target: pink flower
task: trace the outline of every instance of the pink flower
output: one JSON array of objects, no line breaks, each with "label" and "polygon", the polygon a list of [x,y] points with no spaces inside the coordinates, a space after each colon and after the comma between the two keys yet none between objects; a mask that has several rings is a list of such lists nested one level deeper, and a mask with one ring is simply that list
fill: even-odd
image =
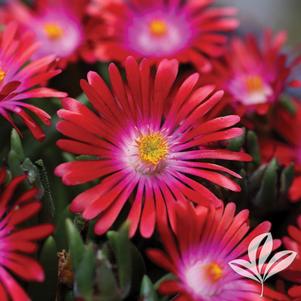
[{"label": "pink flower", "polygon": [[[246,209],[235,215],[235,205],[231,203],[220,209],[202,207],[194,208],[189,204],[179,202],[175,207],[175,228],[173,234],[164,218],[160,220],[158,225],[160,237],[165,250],[152,249],[148,250],[148,255],[155,263],[175,276],[174,280],[166,280],[161,283],[159,290],[163,295],[176,295],[175,300],[188,301],[213,301],[244,300],[248,301],[263,300],[267,301],[288,300],[285,296],[266,288],[264,298],[259,298],[261,290],[260,285],[240,276],[230,268],[229,262],[235,259],[247,257],[248,244],[258,235],[269,232],[271,226],[269,222],[265,222],[257,226],[253,231],[249,232],[250,227],[248,220],[249,213]],[[279,241],[274,245],[279,246]]]},{"label": "pink flower", "polygon": [[255,112],[259,114],[266,114],[270,107],[279,101],[281,96],[286,93],[289,88],[301,87],[301,82],[294,77],[294,69],[301,63],[301,57],[291,60],[284,52],[283,46],[286,40],[286,32],[280,32],[273,37],[271,32],[266,30],[264,33],[263,41],[250,34],[243,38],[234,38],[223,60],[214,62],[214,66],[212,72],[202,79],[202,83],[207,83],[214,84],[225,91],[225,101],[223,105],[230,105],[241,116]]},{"label": "pink flower", "polygon": [[8,3],[9,10],[13,19],[20,23],[24,31],[29,31],[33,33],[40,46],[38,50],[35,54],[35,58],[39,58],[48,55],[54,55],[62,60],[62,65],[65,65],[67,61],[75,61],[78,57],[79,53],[88,60],[92,60],[91,55],[88,49],[84,44],[86,39],[84,18],[85,14],[85,7],[88,1],[84,0],[71,1],[65,0],[56,0],[52,1],[48,0],[40,0],[36,1],[36,6],[32,9],[26,6],[17,0],[13,0]]},{"label": "pink flower", "polygon": [[191,63],[200,70],[207,71],[211,68],[211,60],[223,54],[227,40],[226,34],[237,28],[239,23],[235,17],[236,13],[236,8],[212,7],[214,0],[198,1],[189,0],[185,1],[146,1],[140,0],[120,1],[113,1],[94,1],[89,10],[92,15],[103,20],[103,25],[96,38],[96,48],[95,55],[99,60],[108,61],[116,60],[120,62],[130,55],[138,59],[146,57],[156,62],[164,58],[174,58],[183,63]]},{"label": "pink flower", "polygon": [[95,186],[79,194],[73,201],[70,208],[73,212],[80,213],[87,220],[98,218],[95,228],[97,234],[104,234],[116,220],[126,203],[130,203],[131,236],[139,228],[143,237],[150,237],[153,233],[158,216],[167,215],[172,220],[174,204],[181,199],[186,201],[220,206],[222,202],[204,185],[204,180],[233,191],[240,191],[240,186],[228,177],[233,176],[237,178],[241,176],[216,162],[207,162],[211,159],[221,160],[250,161],[250,156],[242,152],[234,152],[221,148],[220,143],[241,135],[243,130],[234,126],[239,122],[239,117],[234,115],[221,117],[208,120],[207,115],[222,100],[223,92],[217,91],[211,86],[197,86],[199,75],[196,73],[184,79],[178,79],[178,62],[174,60],[164,60],[152,69],[150,60],[144,60],[139,64],[130,56],[125,62],[126,81],[114,63],[109,66],[110,87],[106,85],[103,79],[94,72],[89,72],[88,81],[82,80],[81,85],[94,109],[92,110],[76,100],[69,98],[63,100],[63,109],[58,112],[58,116],[63,120],[58,123],[57,128],[66,138],[59,140],[58,145],[62,150],[76,154],[95,156],[89,160],[64,163],[56,168],[55,173],[62,178],[65,185],[77,185],[94,180],[100,180]]},{"label": "pink flower", "polygon": [[18,115],[29,129],[36,139],[41,140],[45,136],[41,128],[31,116],[25,110],[29,111],[46,125],[50,125],[50,116],[42,110],[28,103],[27,100],[31,98],[61,97],[65,97],[66,93],[56,91],[52,89],[40,86],[56,75],[61,71],[55,68],[55,56],[48,56],[37,60],[31,61],[32,56],[36,53],[38,46],[31,34],[25,33],[19,38],[16,37],[17,33],[17,26],[14,24],[9,24],[0,36],[0,115],[8,121],[19,131],[18,128],[11,117],[11,113]]}]

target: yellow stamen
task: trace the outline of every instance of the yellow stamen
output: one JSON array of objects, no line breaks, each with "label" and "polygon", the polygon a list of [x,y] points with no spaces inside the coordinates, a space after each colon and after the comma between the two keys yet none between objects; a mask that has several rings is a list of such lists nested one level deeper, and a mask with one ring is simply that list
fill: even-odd
[{"label": "yellow stamen", "polygon": [[43,28],[45,33],[49,39],[56,40],[62,37],[63,35],[63,30],[58,24],[54,23],[45,23]]},{"label": "yellow stamen", "polygon": [[6,75],[6,73],[0,66],[0,81],[1,83],[4,79]]},{"label": "yellow stamen", "polygon": [[221,278],[223,274],[223,270],[222,269],[218,264],[213,262],[213,263],[206,265],[205,270],[209,280],[212,282],[216,282]]},{"label": "yellow stamen", "polygon": [[152,34],[156,36],[162,36],[166,34],[168,29],[167,26],[166,22],[162,20],[153,20],[149,25],[149,29]]},{"label": "yellow stamen", "polygon": [[248,91],[248,92],[252,93],[253,92],[258,92],[263,90],[264,86],[264,84],[262,78],[260,76],[254,75],[256,76],[249,76],[245,81],[246,87]]},{"label": "yellow stamen", "polygon": [[145,162],[150,164],[157,165],[162,159],[166,158],[166,157],[168,153],[168,147],[166,139],[159,133],[151,133],[153,134],[144,135],[139,138],[137,144],[138,142],[139,155],[140,159]]}]

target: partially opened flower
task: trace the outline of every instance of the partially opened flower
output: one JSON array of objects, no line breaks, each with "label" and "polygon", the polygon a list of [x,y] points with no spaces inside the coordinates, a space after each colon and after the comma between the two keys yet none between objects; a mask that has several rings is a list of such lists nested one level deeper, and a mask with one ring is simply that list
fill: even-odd
[{"label": "partially opened flower", "polygon": [[45,112],[37,107],[27,103],[28,99],[33,98],[58,97],[65,97],[67,93],[58,92],[52,89],[40,86],[60,72],[54,65],[55,57],[49,56],[33,61],[29,61],[38,47],[30,34],[26,33],[20,38],[16,37],[17,28],[15,24],[9,24],[0,36],[0,115],[8,121],[18,130],[16,125],[11,116],[12,113],[18,115],[32,133],[36,139],[41,140],[45,136],[41,128],[33,118],[25,111],[28,111],[46,125],[50,125],[50,116]]},{"label": "partially opened flower", "polygon": [[207,120],[205,115],[222,99],[223,91],[217,91],[211,86],[197,87],[199,74],[193,74],[181,83],[177,82],[178,64],[176,60],[164,60],[152,70],[150,61],[144,59],[139,66],[133,58],[128,58],[125,63],[125,70],[127,81],[123,81],[122,77],[114,63],[109,66],[111,89],[106,85],[103,79],[94,72],[88,73],[88,81],[82,80],[81,85],[94,108],[94,112],[74,99],[67,98],[63,102],[63,109],[57,113],[62,120],[56,128],[68,138],[58,140],[58,146],[65,151],[77,154],[95,156],[94,159],[64,163],[57,167],[55,173],[62,178],[65,185],[76,185],[97,179],[101,180],[96,186],[78,195],[71,204],[71,211],[82,214],[87,221],[99,217],[95,227],[96,233],[102,234],[111,226],[127,202],[131,205],[129,216],[131,223],[131,235],[135,233],[140,221],[140,232],[145,237],[151,236],[154,229],[157,215],[166,215],[167,210],[171,221],[173,206],[177,200],[187,200],[197,203],[221,205],[221,201],[204,185],[204,179],[235,192],[240,190],[239,185],[228,178],[226,174],[239,178],[238,174],[218,164],[208,162],[209,159],[248,161],[250,156],[242,152],[230,152],[215,144],[242,135],[242,128],[231,127],[239,122],[239,117],[234,115]]},{"label": "partially opened flower", "polygon": [[288,92],[289,88],[296,88],[301,86],[301,82],[295,78],[292,78],[294,69],[299,65],[301,61],[300,57],[292,59],[285,53],[283,47],[286,40],[286,32],[280,32],[273,37],[272,33],[266,30],[264,33],[263,41],[251,34],[243,38],[234,38],[223,60],[214,62],[214,65],[212,73],[203,78],[203,82],[209,82],[224,90],[226,95],[224,105],[229,105],[233,107],[240,116],[253,113],[266,114],[270,107],[274,104],[278,102],[281,95]]},{"label": "partially opened flower", "polygon": [[44,279],[44,273],[40,264],[30,255],[36,253],[38,246],[38,241],[45,238],[53,232],[53,226],[48,224],[42,224],[23,228],[21,224],[37,214],[41,207],[41,203],[37,199],[37,190],[33,188],[20,195],[14,197],[16,191],[18,187],[26,178],[26,176],[20,176],[13,179],[8,185],[4,185],[6,173],[3,167],[0,171],[0,259],[0,301],[7,301],[11,300],[16,301],[29,301],[30,299],[21,285],[13,277],[17,276],[24,281],[29,282],[33,281],[41,283]]},{"label": "partially opened flower", "polygon": [[[188,204],[176,204],[175,213],[175,229],[173,234],[165,220],[160,220],[158,226],[160,237],[164,247],[164,251],[150,248],[147,252],[150,258],[158,265],[174,275],[174,279],[162,281],[159,290],[163,295],[176,295],[175,300],[188,301],[213,301],[244,300],[248,301],[263,300],[289,300],[283,295],[273,291],[266,287],[264,298],[260,297],[261,285],[240,276],[229,266],[229,262],[236,259],[247,257],[248,247],[251,241],[259,235],[269,232],[271,226],[269,222],[265,222],[257,226],[253,231],[249,232],[248,211],[244,210],[235,215],[235,206],[232,202],[224,208],[205,208],[201,206],[194,208]],[[275,242],[275,247],[279,246],[279,242]]]},{"label": "partially opened flower", "polygon": [[[144,1],[140,0],[136,1],[131,0],[127,1],[104,1],[102,5],[97,2],[89,9],[95,18],[95,14],[103,20],[103,26],[102,30],[98,32],[96,51],[96,57],[100,60],[109,61],[113,60],[122,61],[129,55],[139,58],[147,57],[155,61],[165,58],[175,58],[184,63],[191,63],[199,70],[206,71],[210,70],[211,66],[210,61],[215,58],[221,56],[225,49],[225,45],[227,41],[227,33],[232,31],[238,27],[238,22],[235,17],[236,13],[236,8],[211,7],[215,0],[197,1],[192,0],[182,1]],[[97,14],[96,7],[99,7],[100,13]]]},{"label": "partially opened flower", "polygon": [[85,39],[85,31],[83,18],[85,13],[85,7],[88,1],[84,0],[71,1],[65,0],[45,0],[39,0],[35,2],[35,7],[31,8],[22,3],[18,0],[13,0],[8,3],[11,15],[22,27],[25,31],[29,31],[33,33],[40,46],[38,50],[35,54],[35,58],[40,58],[46,55],[54,55],[61,59],[64,64],[70,60],[75,60],[78,56],[79,52],[83,50],[88,50],[83,46]]}]

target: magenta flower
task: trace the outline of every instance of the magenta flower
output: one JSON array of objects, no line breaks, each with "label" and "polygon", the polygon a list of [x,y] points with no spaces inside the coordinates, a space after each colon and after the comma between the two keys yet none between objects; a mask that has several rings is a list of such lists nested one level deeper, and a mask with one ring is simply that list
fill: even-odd
[{"label": "magenta flower", "polygon": [[48,224],[40,224],[23,228],[22,224],[38,214],[41,208],[41,202],[36,198],[38,191],[35,187],[18,196],[14,196],[17,189],[26,178],[26,176],[20,176],[12,179],[10,183],[6,185],[4,183],[6,179],[6,170],[0,167],[0,301],[30,301],[30,298],[20,284],[16,281],[15,276],[27,282],[43,282],[45,278],[44,272],[42,267],[31,255],[36,253],[38,248],[38,242],[51,234],[54,229],[52,225]]},{"label": "magenta flower", "polygon": [[[204,1],[145,1],[139,0],[137,1],[109,1],[105,2],[97,1],[89,7],[89,11],[94,17],[98,17],[104,20],[102,30],[98,34],[96,41],[96,57],[101,60],[111,60],[122,61],[129,55],[139,58],[147,57],[157,62],[164,58],[175,58],[179,61],[185,63],[192,63],[198,70],[207,71],[211,68],[210,60],[216,58],[223,54],[227,40],[226,33],[230,32],[237,28],[239,23],[235,17],[236,13],[236,9],[231,7],[210,7],[214,0]],[[97,13],[97,7],[101,12]]]},{"label": "magenta flower", "polygon": [[50,125],[50,116],[42,110],[28,103],[27,100],[31,98],[60,97],[65,97],[66,93],[56,91],[52,89],[40,86],[45,82],[56,75],[61,72],[54,67],[55,56],[49,56],[30,62],[31,57],[36,53],[38,46],[30,34],[26,33],[18,39],[16,36],[17,32],[17,26],[10,23],[0,37],[0,115],[8,121],[14,127],[19,131],[17,126],[11,117],[11,113],[18,115],[29,129],[33,135],[37,140],[41,140],[45,136],[41,128],[34,120],[24,109],[28,110],[46,125]]},{"label": "magenta flower", "polygon": [[[244,210],[237,214],[235,205],[231,203],[222,208],[217,209],[213,208],[209,209],[201,206],[195,208],[189,204],[179,202],[175,207],[174,234],[164,218],[160,219],[158,226],[160,237],[164,247],[164,251],[153,249],[148,250],[149,257],[158,265],[174,275],[173,279],[162,281],[159,290],[163,295],[176,295],[174,300],[183,301],[250,301],[261,300],[266,301],[287,300],[284,295],[266,287],[265,296],[261,299],[260,294],[261,288],[259,284],[237,274],[229,267],[229,262],[235,259],[246,257],[249,244],[258,235],[269,232],[271,226],[270,222],[264,222],[257,226],[253,231],[249,231],[249,210]],[[279,241],[275,241],[275,248],[279,247]]]},{"label": "magenta flower", "polygon": [[10,1],[9,6],[11,15],[22,27],[26,31],[31,31],[40,45],[39,49],[35,54],[35,58],[39,58],[51,54],[63,59],[63,61],[76,58],[77,51],[78,51],[84,40],[84,30],[82,20],[85,9],[86,0],[74,1],[69,1],[65,0],[59,1],[41,1],[37,1],[35,9],[31,9],[18,1]]},{"label": "magenta flower", "polygon": [[143,237],[150,237],[153,233],[158,216],[168,216],[172,223],[173,207],[178,200],[219,206],[223,203],[203,184],[206,180],[232,191],[240,191],[239,185],[227,176],[242,177],[218,163],[207,162],[211,159],[219,160],[250,161],[250,156],[243,152],[234,152],[221,148],[220,143],[239,136],[244,132],[235,126],[239,121],[239,117],[234,115],[221,117],[208,120],[207,115],[222,99],[223,92],[215,90],[213,86],[197,87],[199,75],[196,73],[178,83],[178,62],[174,60],[164,60],[153,70],[149,60],[144,60],[139,64],[131,56],[124,62],[126,79],[122,79],[120,72],[114,64],[109,65],[111,88],[105,84],[104,80],[94,72],[88,72],[88,81],[82,80],[81,85],[93,107],[93,111],[74,99],[67,98],[62,101],[63,108],[57,112],[61,120],[56,127],[66,138],[58,140],[58,145],[62,150],[79,155],[91,155],[96,157],[90,160],[67,162],[58,166],[55,171],[56,175],[61,176],[65,185],[77,185],[100,179],[95,186],[79,194],[73,201],[69,209],[76,213],[81,213],[85,220],[98,219],[94,229],[99,236],[109,229],[127,203],[131,206],[129,217],[131,224],[131,236],[139,229]]},{"label": "magenta flower", "polygon": [[225,98],[224,105],[230,105],[241,117],[251,113],[266,114],[272,106],[280,100],[282,96],[287,96],[289,90],[296,88],[300,88],[301,82],[295,73],[296,67],[300,66],[301,60],[300,55],[293,60],[284,50],[284,45],[286,41],[286,32],[280,32],[274,35],[268,30],[264,30],[263,39],[259,39],[254,34],[249,34],[243,38],[234,38],[223,60],[213,62],[213,71],[201,80],[203,84],[214,84],[219,88],[225,90]]}]

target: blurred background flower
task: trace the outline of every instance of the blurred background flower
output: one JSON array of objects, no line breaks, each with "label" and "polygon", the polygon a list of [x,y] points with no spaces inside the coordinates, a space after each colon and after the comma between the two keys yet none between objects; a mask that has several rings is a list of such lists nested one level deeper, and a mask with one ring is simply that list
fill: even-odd
[{"label": "blurred background flower", "polygon": [[[301,72],[294,60],[300,54],[301,32],[299,24],[301,0],[155,0],[5,0],[0,0],[3,5],[0,9],[0,90],[0,163],[7,167],[7,178],[2,190],[13,179],[28,179],[20,184],[12,201],[34,188],[42,208],[30,223],[53,224],[56,228],[52,236],[40,243],[37,258],[45,270],[45,282],[37,284],[19,282],[33,301],[87,301],[98,300],[131,301],[135,300],[166,301],[158,289],[165,280],[165,293],[184,293],[170,298],[179,300],[200,299],[224,301],[223,296],[235,301],[246,293],[232,286],[233,281],[249,291],[251,300],[257,300],[257,286],[251,286],[228,269],[226,250],[232,259],[246,251],[243,236],[248,240],[255,234],[271,230],[274,238],[284,238],[285,247],[300,251],[301,203],[300,124],[301,104],[297,104],[301,89],[297,87]],[[242,72],[226,89],[226,98],[212,87],[212,77],[201,75],[209,86],[201,87],[196,69],[208,72],[214,67],[213,61],[220,60],[227,43],[235,35],[236,46],[228,49],[228,69],[236,70],[251,61],[247,76]],[[270,299],[288,300],[288,291],[294,300],[300,300],[300,256],[286,273],[272,278],[267,284],[275,293]],[[40,280],[42,273],[38,277],[20,261],[21,269],[9,263],[11,270],[26,280]],[[186,198],[196,205],[200,203],[206,207],[182,209],[176,219],[172,205]],[[245,104],[252,103],[258,104],[266,101],[270,103],[261,116]],[[2,216],[12,216],[15,224],[27,215],[21,207]],[[134,59],[122,60],[129,52],[138,58],[151,57],[151,67],[145,61],[137,64]],[[235,96],[236,106],[218,107],[219,99],[231,99]],[[148,259],[144,250],[157,249],[155,256],[160,268]],[[158,234],[157,223],[168,216],[170,224]],[[261,47],[263,32],[272,32],[267,47]],[[184,244],[198,245],[197,252],[183,251]],[[18,33],[5,25],[13,20],[20,26]],[[13,190],[5,188],[0,194],[0,203]],[[224,72],[221,80],[227,82],[233,72]],[[158,61],[166,57],[180,59],[180,65],[174,61]],[[253,33],[255,38],[246,43],[246,33]],[[166,249],[165,257],[156,256],[163,253],[162,239]],[[41,60],[36,58],[49,53],[50,57]],[[228,288],[227,294],[220,294],[219,289]],[[212,202],[220,208],[207,209]],[[206,120],[199,120],[200,114],[206,114]],[[184,260],[171,260],[174,254]],[[0,301],[5,292],[0,286]],[[199,34],[203,25],[208,32]],[[237,110],[238,101],[245,111]],[[175,241],[171,252],[168,244]],[[62,101],[66,91],[70,97]],[[200,228],[206,232],[204,237],[199,232]],[[289,41],[282,44],[287,33]],[[251,154],[253,161],[245,163]],[[12,124],[20,131],[12,130]]]}]

